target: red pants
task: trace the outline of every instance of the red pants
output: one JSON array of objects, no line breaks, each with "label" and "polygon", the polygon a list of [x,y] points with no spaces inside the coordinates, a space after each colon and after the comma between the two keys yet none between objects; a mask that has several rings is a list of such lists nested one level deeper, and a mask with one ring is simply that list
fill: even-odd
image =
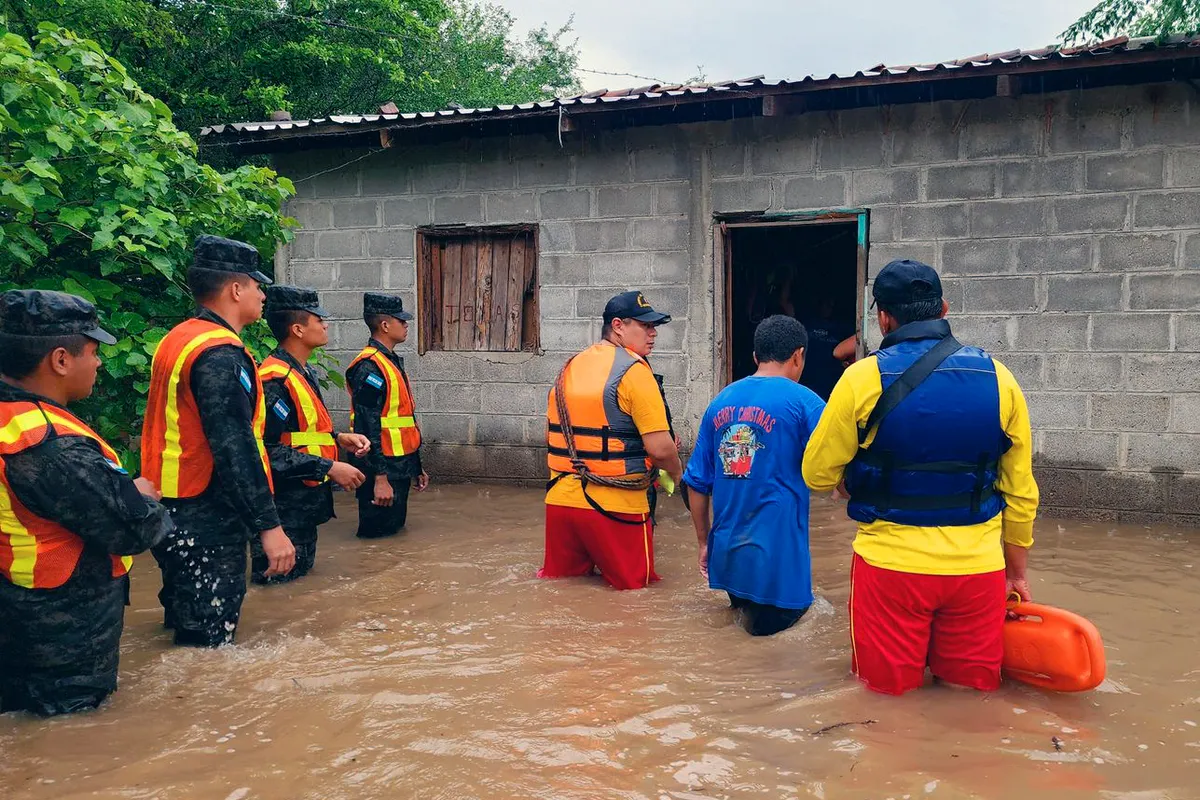
[{"label": "red pants", "polygon": [[639,589],[659,579],[653,568],[653,523],[646,514],[613,514],[634,524],[617,522],[592,509],[581,509],[547,504],[546,508],[544,565],[537,575],[543,578],[589,576],[597,566],[605,580],[616,589]]},{"label": "red pants", "polygon": [[851,568],[850,623],[853,653],[853,670],[871,690],[898,695],[922,686],[927,664],[934,676],[948,683],[988,691],[999,688],[1005,614],[1005,572],[945,576],[905,573],[874,567],[856,554]]}]

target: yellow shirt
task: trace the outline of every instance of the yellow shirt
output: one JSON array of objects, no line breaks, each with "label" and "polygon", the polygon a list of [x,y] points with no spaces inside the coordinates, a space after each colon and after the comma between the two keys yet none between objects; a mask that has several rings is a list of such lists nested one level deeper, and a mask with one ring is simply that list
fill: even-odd
[{"label": "yellow shirt", "polygon": [[[1013,444],[1000,458],[996,488],[1007,500],[1006,509],[989,521],[969,526],[921,527],[901,525],[882,520],[860,524],[853,545],[855,552],[873,566],[908,573],[951,575],[980,574],[1005,568],[1001,541],[1030,548],[1039,495],[1032,469],[1032,437],[1027,405],[1022,392],[1011,372],[999,362],[994,362],[999,390],[1000,425]],[[877,360],[873,355],[850,366],[835,387],[817,427],[808,444],[803,463],[804,480],[813,491],[832,492],[843,479],[844,471],[859,450],[858,428],[865,425],[883,390]],[[863,446],[869,446],[874,438],[874,430]]]},{"label": "yellow shirt", "polygon": [[[651,369],[644,363],[640,362],[635,364],[626,372],[618,386],[617,395],[619,408],[632,417],[640,435],[669,430],[664,403]],[[589,484],[587,491],[589,497],[607,511],[616,513],[649,514],[647,491],[623,489]],[[547,493],[545,502],[549,505],[588,509],[592,508],[584,496],[578,476],[569,474],[556,482]],[[561,473],[552,472],[550,477],[555,478]]]}]

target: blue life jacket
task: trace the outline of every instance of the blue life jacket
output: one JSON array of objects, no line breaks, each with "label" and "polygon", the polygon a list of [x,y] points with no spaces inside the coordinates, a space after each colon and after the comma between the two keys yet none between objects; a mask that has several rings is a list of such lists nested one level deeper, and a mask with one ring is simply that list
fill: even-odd
[{"label": "blue life jacket", "polygon": [[[981,349],[963,346],[948,357],[898,405],[880,421],[870,448],[860,449],[844,475],[850,496],[848,515],[864,524],[881,519],[898,524],[925,527],[970,525],[985,522],[1000,513],[1006,502],[995,488],[999,457],[1012,446],[1000,423],[998,384],[993,360]],[[907,324],[887,336],[876,354],[884,392],[923,355],[952,334],[945,319]],[[868,431],[860,431],[861,440]]]}]

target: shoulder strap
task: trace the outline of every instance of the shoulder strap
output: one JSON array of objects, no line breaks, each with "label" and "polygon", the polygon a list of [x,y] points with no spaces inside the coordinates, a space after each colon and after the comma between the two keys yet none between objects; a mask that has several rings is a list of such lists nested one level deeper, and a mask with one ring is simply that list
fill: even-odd
[{"label": "shoulder strap", "polygon": [[859,429],[859,444],[864,444],[870,433],[948,358],[964,346],[951,335],[945,338],[915,361],[883,392],[869,416],[865,426]]}]

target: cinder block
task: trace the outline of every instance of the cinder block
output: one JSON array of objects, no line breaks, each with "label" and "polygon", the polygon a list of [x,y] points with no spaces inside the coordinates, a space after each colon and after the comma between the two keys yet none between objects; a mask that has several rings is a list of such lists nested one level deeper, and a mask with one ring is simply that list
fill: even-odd
[{"label": "cinder block", "polygon": [[646,252],[629,252],[612,254],[597,254],[591,257],[591,286],[613,285],[639,287],[651,282],[651,255]]},{"label": "cinder block", "polygon": [[414,257],[414,230],[406,228],[391,228],[380,230],[374,230],[367,232],[367,255],[373,258],[400,259]]},{"label": "cinder block", "polygon": [[565,319],[574,318],[576,302],[575,292],[574,288],[541,287],[538,295],[539,309],[542,319]]},{"label": "cinder block", "polygon": [[1039,155],[1044,124],[1039,119],[1016,119],[1006,118],[968,122],[963,140],[963,152],[968,159]]},{"label": "cinder block", "polygon": [[434,221],[439,224],[454,224],[483,222],[483,199],[481,195],[474,195],[453,195],[436,197],[434,201]]},{"label": "cinder block", "polygon": [[1047,278],[1047,311],[1116,311],[1122,308],[1122,275],[1052,275]]},{"label": "cinder block", "polygon": [[437,479],[448,478],[474,478],[486,476],[484,454],[487,448],[463,444],[444,444],[434,441],[422,447],[422,463],[426,470]]},{"label": "cinder block", "polygon": [[499,444],[518,445],[524,443],[524,431],[526,418],[521,416],[505,416],[490,414],[484,414],[475,418],[475,443],[481,445],[492,445]]},{"label": "cinder block", "polygon": [[1088,157],[1086,171],[1086,186],[1089,190],[1110,191],[1121,191],[1135,189],[1161,188],[1164,184],[1164,154],[1160,152],[1136,152],[1132,153],[1106,154]]},{"label": "cinder block", "polygon": [[484,452],[486,475],[490,477],[505,479],[536,480],[546,477],[547,471],[544,449],[539,447],[515,446],[488,446],[483,448]]},{"label": "cinder block", "polygon": [[1168,154],[1168,167],[1169,185],[1173,187],[1195,187],[1200,186],[1200,150],[1192,149],[1174,150]]},{"label": "cinder block", "polygon": [[1056,231],[1064,233],[1102,231],[1119,231],[1125,228],[1131,198],[1124,195],[1106,195],[1088,195],[1055,199],[1052,203]]},{"label": "cinder block", "polygon": [[1087,350],[1088,320],[1086,315],[1077,315],[1042,313],[1015,317],[1016,324],[1015,349],[1023,351],[1044,352],[1066,352]]},{"label": "cinder block", "polygon": [[[522,367],[522,379],[526,384],[539,387],[543,390],[542,400],[543,406],[541,410],[545,412],[546,393],[569,358],[575,353],[560,351],[558,352],[548,352],[525,363]],[[546,345],[559,349],[559,344],[545,339]]]},{"label": "cinder block", "polygon": [[846,204],[846,180],[843,174],[826,174],[815,176],[805,176],[787,179],[784,184],[783,193],[783,205],[789,209],[817,209],[831,207],[840,207]]},{"label": "cinder block", "polygon": [[861,130],[849,129],[842,134],[828,133],[821,136],[819,140],[819,169],[823,171],[837,171],[851,169],[878,168],[884,165],[884,137],[882,129],[868,129]]},{"label": "cinder block", "polygon": [[761,211],[770,208],[772,204],[772,184],[770,179],[750,179],[716,180],[712,181],[712,197],[713,211],[717,213],[726,213],[736,211]]},{"label": "cinder block", "polygon": [[[1077,507],[1083,495],[1086,477],[1090,471],[1044,466],[1035,466],[1035,476],[1040,492],[1040,503],[1041,507]],[[1043,463],[1052,463],[1048,458],[1042,457]]]},{"label": "cinder block", "polygon": [[896,204],[917,202],[918,196],[918,171],[911,169],[905,170],[873,171],[859,171],[852,174],[851,203],[858,207],[882,204]]},{"label": "cinder block", "polygon": [[509,223],[532,222],[537,218],[535,195],[531,192],[507,192],[509,193],[488,194],[484,196],[485,204],[485,220],[490,223]]},{"label": "cinder block", "polygon": [[1014,270],[1015,263],[1014,244],[1006,239],[969,239],[962,241],[945,242],[941,246],[941,261],[943,275],[989,275],[1009,273]]},{"label": "cinder block", "polygon": [[326,291],[319,294],[322,304],[330,314],[332,319],[341,320],[362,319],[362,291]]},{"label": "cinder block", "polygon": [[966,282],[964,304],[966,311],[973,313],[1018,312],[1031,312],[1037,309],[1035,278],[1013,277],[1011,278],[981,278]]},{"label": "cinder block", "polygon": [[1175,314],[1174,319],[1174,350],[1178,352],[1200,352],[1200,315],[1194,314]]},{"label": "cinder block", "polygon": [[336,268],[333,262],[306,262],[293,262],[289,264],[287,280],[294,285],[313,288],[319,290],[336,288]]},{"label": "cinder block", "polygon": [[425,412],[419,414],[418,420],[421,430],[423,442],[427,444],[436,442],[441,443],[468,444],[470,440],[469,431],[472,417],[468,414],[450,414]]},{"label": "cinder block", "polygon": [[1172,407],[1170,429],[1177,432],[1200,433],[1200,394],[1177,394],[1172,396]]},{"label": "cinder block", "polygon": [[1184,260],[1181,267],[1185,269],[1200,269],[1200,234],[1195,233],[1181,234],[1185,236],[1184,255]]},{"label": "cinder block", "polygon": [[[321,232],[317,237],[316,256],[323,259],[330,258],[355,258],[363,256],[364,232],[356,230],[342,231],[333,230]],[[371,231],[368,236],[376,236],[379,232]]]},{"label": "cinder block", "polygon": [[1091,239],[1082,237],[1038,237],[1031,239],[1017,240],[1016,245],[1017,272],[1028,273],[1083,272],[1091,268]]},{"label": "cinder block", "polygon": [[1028,392],[1026,396],[1032,426],[1034,430],[1054,429],[1059,430],[1069,430],[1087,428],[1088,415],[1088,397],[1085,393],[1071,392]]},{"label": "cinder block", "polygon": [[1094,469],[1112,469],[1119,465],[1119,447],[1120,435],[1115,433],[1079,430],[1073,431],[1061,431],[1049,430],[1042,433],[1042,445],[1040,453],[1051,460],[1055,465]]},{"label": "cinder block", "polygon": [[590,216],[591,192],[587,189],[560,189],[538,193],[538,199],[541,219],[586,219]]},{"label": "cinder block", "polygon": [[316,242],[318,234],[314,232],[299,231],[294,234],[293,241],[287,245],[287,257],[289,261],[310,260],[316,258]]},{"label": "cinder block", "polygon": [[[672,323],[662,326],[657,329],[658,334],[654,350],[655,361],[661,361],[663,354],[679,354],[684,352],[684,344],[687,334],[687,326],[685,317],[687,312],[686,292],[682,292],[685,298],[681,301],[667,297],[660,301],[657,297],[660,291],[656,289],[651,298],[653,306],[673,315]],[[599,320],[595,331],[599,332]]]},{"label": "cinder block", "polygon": [[1200,356],[1192,354],[1165,353],[1161,354],[1131,354],[1127,356],[1126,387],[1129,391],[1146,392],[1193,392],[1200,391]]},{"label": "cinder block", "polygon": [[1120,149],[1123,123],[1121,111],[1088,109],[1081,107],[1079,93],[1074,93],[1055,103],[1056,107],[1051,113],[1051,127],[1047,142],[1051,153],[1083,153],[1108,151]]},{"label": "cinder block", "polygon": [[968,229],[968,216],[966,204],[958,203],[946,205],[908,205],[900,208],[900,240],[924,240],[966,237]]},{"label": "cinder block", "polygon": [[565,154],[561,156],[545,157],[529,157],[518,162],[518,184],[519,188],[546,186],[561,186],[570,184],[571,162]]},{"label": "cinder block", "polygon": [[899,235],[899,219],[901,207],[897,206],[879,206],[869,210],[869,243],[884,243],[896,241]]},{"label": "cinder block", "polygon": [[1132,433],[1128,435],[1125,463],[1129,469],[1159,471],[1190,471],[1195,469],[1197,448],[1200,448],[1200,437],[1189,434],[1165,433]]},{"label": "cinder block", "polygon": [[377,289],[383,287],[383,264],[379,261],[338,261],[337,288],[354,288]]},{"label": "cinder block", "polygon": [[315,202],[292,202],[287,204],[285,213],[295,218],[302,228],[308,230],[328,229],[333,227],[333,215],[332,204]]},{"label": "cinder block", "polygon": [[1175,268],[1177,248],[1176,233],[1155,233],[1153,234],[1117,234],[1099,237],[1097,263],[1100,270],[1125,272],[1139,270],[1171,270]]},{"label": "cinder block", "polygon": [[[597,193],[598,205],[598,217],[618,217],[649,216],[652,211],[653,193],[654,187],[647,185],[634,185],[632,186],[608,187],[599,189]],[[680,184],[671,184],[675,186]]]},{"label": "cinder block", "polygon": [[302,185],[306,184],[310,186],[314,196],[320,198],[344,198],[358,196],[360,192],[359,177],[359,172],[356,165],[350,165],[335,171],[318,175],[309,180],[302,179]]},{"label": "cinder block", "polygon": [[1029,354],[1005,353],[1002,358],[998,359],[1011,372],[1021,388],[1026,391],[1038,391],[1045,387],[1044,369],[1045,357],[1040,354]]},{"label": "cinder block", "polygon": [[432,217],[431,199],[427,197],[410,197],[386,200],[383,204],[383,218],[385,227],[395,227],[404,226],[413,227],[430,224]]},{"label": "cinder block", "polygon": [[1091,395],[1091,406],[1090,427],[1097,430],[1116,431],[1167,431],[1170,415],[1171,397],[1163,394],[1104,393]]},{"label": "cinder block", "polygon": [[365,197],[386,197],[407,194],[411,189],[411,178],[408,168],[397,162],[373,163],[369,158],[364,164],[360,180],[361,195]]},{"label": "cinder block", "polygon": [[574,248],[575,237],[574,239],[575,224],[568,222],[548,222],[539,225],[538,242],[540,254],[559,253],[571,252]]},{"label": "cinder block", "polygon": [[1141,103],[1133,108],[1132,121],[1132,144],[1138,148],[1160,145],[1195,145],[1200,129],[1200,121],[1193,120],[1193,101],[1176,97],[1158,101]]},{"label": "cinder block", "polygon": [[1182,191],[1178,192],[1138,195],[1134,209],[1134,226],[1138,228],[1166,228],[1193,227],[1200,218],[1200,191]]},{"label": "cinder block", "polygon": [[459,191],[462,183],[461,165],[457,162],[432,162],[412,166],[410,174],[413,192],[417,194],[438,194]]},{"label": "cinder block", "polygon": [[893,163],[898,164],[923,164],[956,160],[959,156],[959,144],[960,130],[955,123],[962,111],[961,103],[935,103],[892,107],[891,129],[896,132],[893,144]]},{"label": "cinder block", "polygon": [[1116,509],[1120,511],[1160,511],[1167,507],[1169,483],[1160,479],[1158,475],[1124,471],[1088,471],[1085,490],[1074,501],[1094,509]]},{"label": "cinder block", "polygon": [[628,236],[629,223],[621,221],[601,221],[597,222],[575,222],[573,225],[575,233],[575,250],[579,252],[612,251],[621,251],[629,249]]},{"label": "cinder block", "polygon": [[814,166],[814,140],[790,139],[780,140],[761,140],[753,142],[750,147],[752,173],[758,175],[783,173],[790,174],[813,172]]},{"label": "cinder block", "polygon": [[1108,355],[1073,353],[1074,354],[1046,355],[1047,388],[1056,389],[1093,390],[1119,390],[1121,382],[1122,358],[1118,355]]},{"label": "cinder block", "polygon": [[688,246],[689,232],[689,220],[681,220],[653,218],[634,220],[632,242],[634,249],[661,250],[674,250],[683,249]]},{"label": "cinder block", "polygon": [[1042,200],[1016,200],[1014,201],[985,201],[970,203],[970,223],[971,237],[980,238],[1025,236],[1041,234],[1048,230],[1048,203]]},{"label": "cinder block", "polygon": [[1130,277],[1130,308],[1136,310],[1200,310],[1200,273],[1184,273],[1174,275],[1159,274],[1143,275],[1134,275]]},{"label": "cinder block", "polygon": [[990,316],[955,316],[951,321],[952,329],[956,338],[965,344],[982,348],[989,351],[1005,351],[1012,348],[1012,329],[1015,328],[1014,318],[1007,316],[998,317]]},{"label": "cinder block", "polygon": [[[638,287],[618,285],[601,288],[584,288],[578,292],[576,317],[586,325],[590,325],[591,321],[600,321],[605,303],[616,294]],[[677,321],[687,316],[689,289],[685,286],[660,286],[644,292],[645,299],[656,309],[672,316]],[[658,329],[660,341],[668,328],[679,329],[674,322]],[[547,341],[552,341],[546,337],[542,337]],[[564,345],[562,349],[571,349]]]},{"label": "cinder block", "polygon": [[628,152],[621,150],[589,153],[574,157],[576,184],[580,186],[629,183],[631,174],[630,163],[631,158]]},{"label": "cinder block", "polygon": [[685,182],[661,184],[654,187],[655,201],[655,213],[662,215],[686,214],[689,210],[691,199],[690,184]]},{"label": "cinder block", "polygon": [[544,255],[539,260],[539,281],[542,286],[586,286],[590,280],[590,261],[587,256],[579,255]]},{"label": "cinder block", "polygon": [[927,182],[926,191],[928,199],[932,201],[989,198],[995,196],[996,168],[989,164],[958,165],[930,167],[927,172]]},{"label": "cinder block", "polygon": [[689,170],[689,157],[687,149],[652,149],[633,152],[633,180],[638,182],[687,179]]},{"label": "cinder block", "polygon": [[938,246],[934,243],[917,243],[890,243],[874,244],[870,247],[868,255],[869,269],[869,278],[873,280],[874,276],[889,262],[899,259],[908,259],[917,260],[937,268],[938,264]]},{"label": "cinder block", "polygon": [[653,283],[683,283],[687,281],[691,266],[690,255],[687,251],[679,251],[675,252],[658,252],[651,254],[651,274]]},{"label": "cinder block", "polygon": [[514,188],[517,168],[515,162],[507,159],[498,159],[474,163],[465,163],[464,168],[464,180],[463,187],[465,191],[489,191],[508,190]]},{"label": "cinder block", "polygon": [[383,261],[384,275],[382,286],[391,289],[412,289],[415,285],[416,270],[414,261],[410,259]]},{"label": "cinder block", "polygon": [[1126,352],[1146,352],[1165,351],[1169,349],[1170,337],[1170,319],[1168,314],[1154,314],[1125,312],[1117,314],[1097,314],[1092,317],[1091,349],[1101,351]]},{"label": "cinder block", "polygon": [[340,229],[362,227],[376,227],[379,223],[379,205],[377,201],[371,200],[342,200],[332,204],[333,210],[334,226]]},{"label": "cinder block", "polygon": [[[555,346],[572,350],[580,350],[591,344],[593,339],[590,320],[543,320],[541,327],[542,340]],[[603,303],[607,301],[607,296],[595,314],[596,320],[600,318],[603,308]],[[582,303],[577,297],[577,304]]]},{"label": "cinder block", "polygon": [[481,410],[481,385],[472,383],[434,383],[433,388],[433,407],[442,412],[457,411],[468,412]]},{"label": "cinder block", "polygon": [[[490,387],[483,397],[482,411],[486,414],[499,414],[532,416],[545,414],[547,405],[547,394],[550,382],[557,376],[557,372],[545,385],[522,384],[506,384]],[[563,326],[570,323],[554,323]],[[576,349],[582,349],[585,344]]]},{"label": "cinder block", "polygon": [[710,149],[709,160],[711,174],[714,178],[723,177],[741,176],[745,174],[746,158],[746,148],[743,144],[716,145]]},{"label": "cinder block", "polygon": [[1003,196],[1012,197],[1069,194],[1080,190],[1080,177],[1082,170],[1082,160],[1076,156],[1065,158],[1040,158],[1004,163],[1000,167],[1001,192]]}]

